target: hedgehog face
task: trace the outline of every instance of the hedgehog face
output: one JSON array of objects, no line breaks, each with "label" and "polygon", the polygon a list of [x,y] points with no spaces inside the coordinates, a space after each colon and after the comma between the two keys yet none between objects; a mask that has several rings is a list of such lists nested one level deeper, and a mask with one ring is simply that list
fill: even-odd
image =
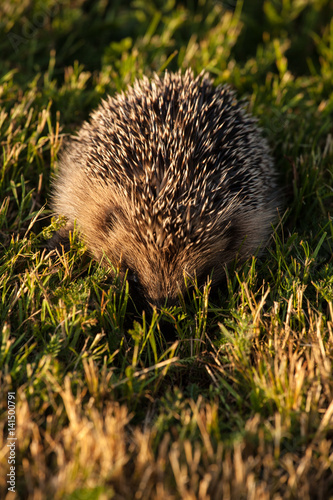
[{"label": "hedgehog face", "polygon": [[[167,242],[160,234],[163,229],[156,227],[152,230],[151,224],[141,224],[138,229],[132,219],[133,208],[126,206],[125,199],[122,208],[118,206],[107,212],[103,230],[104,236],[100,242],[100,249],[107,261],[111,262],[114,267],[120,266],[122,274],[127,273],[127,278],[131,285],[131,291],[135,293],[135,290],[143,296],[148,304],[159,308],[167,304],[174,304],[177,300],[179,292],[184,292],[184,272],[191,267],[188,262],[188,255],[185,248],[175,247],[171,239]],[[95,253],[95,257],[102,257],[96,255],[96,235],[93,235],[94,245],[87,244]]]},{"label": "hedgehog face", "polygon": [[[130,291],[134,300],[136,293],[140,294],[150,306],[160,308],[167,305],[169,306],[177,303],[179,294],[185,294],[185,275],[193,279],[196,274],[193,264],[186,253],[185,249],[180,249],[178,254],[174,253],[172,247],[162,251],[150,245],[148,246],[131,234],[125,232],[121,235],[116,230],[110,237],[110,245],[106,245],[105,250],[105,255],[108,261],[120,263],[120,269],[123,274],[127,273],[127,278],[130,284]],[[207,275],[201,273],[200,280],[198,279],[199,287],[207,277]]]},{"label": "hedgehog face", "polygon": [[[212,264],[222,269],[222,261],[216,262],[216,257],[206,255],[207,250],[196,241],[193,233],[193,242],[189,242],[189,235],[177,239],[173,226],[173,220],[177,220],[177,213],[172,214],[170,225],[165,226],[165,220],[158,216],[154,218],[149,215],[154,212],[150,207],[148,213],[142,214],[140,218],[135,217],[136,209],[133,203],[133,197],[115,190],[113,186],[97,185],[91,186],[87,183],[84,189],[86,194],[85,198],[71,198],[73,205],[78,208],[76,219],[78,227],[91,254],[98,260],[102,260],[116,269],[119,267],[123,276],[127,271],[127,278],[130,283],[130,290],[134,297],[136,292],[142,296],[148,304],[159,308],[167,304],[172,305],[176,303],[179,293],[185,293],[184,276],[197,277],[199,286],[204,283],[212,269]],[[218,241],[223,245],[223,239],[219,236]]]},{"label": "hedgehog face", "polygon": [[122,274],[126,273],[131,286],[130,290],[134,299],[136,290],[150,306],[160,308],[166,305],[173,305],[177,302],[179,294],[185,294],[185,277],[190,278],[187,282],[195,279],[199,287],[205,284],[212,273],[214,282],[219,282],[224,274],[224,266],[235,258],[234,232],[230,230],[229,220],[223,220],[224,230],[220,229],[209,238],[203,238],[204,233],[200,225],[193,221],[189,227],[190,231],[178,238],[175,235],[174,224],[179,218],[179,212],[171,213],[170,224],[166,227],[165,220],[158,216],[151,218],[152,208],[145,214],[141,213],[139,221],[134,220],[135,208],[132,204],[133,197],[123,196],[119,192],[115,195],[114,190],[102,188],[101,196],[108,194],[109,207],[105,212],[100,208],[90,211],[88,224],[87,220],[88,214],[79,223],[89,249],[98,260],[104,258],[104,262],[110,262],[114,268],[120,267]]}]

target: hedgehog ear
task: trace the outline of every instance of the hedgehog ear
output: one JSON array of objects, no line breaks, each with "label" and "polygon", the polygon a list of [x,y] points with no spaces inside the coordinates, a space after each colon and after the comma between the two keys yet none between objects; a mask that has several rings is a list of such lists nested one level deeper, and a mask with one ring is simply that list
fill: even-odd
[{"label": "hedgehog ear", "polygon": [[105,216],[105,222],[106,228],[112,231],[114,230],[117,220],[117,216],[113,210],[108,210]]},{"label": "hedgehog ear", "polygon": [[113,207],[106,211],[103,222],[106,229],[112,231],[114,230],[117,223],[125,220],[124,212],[121,208],[117,206],[113,206]]}]

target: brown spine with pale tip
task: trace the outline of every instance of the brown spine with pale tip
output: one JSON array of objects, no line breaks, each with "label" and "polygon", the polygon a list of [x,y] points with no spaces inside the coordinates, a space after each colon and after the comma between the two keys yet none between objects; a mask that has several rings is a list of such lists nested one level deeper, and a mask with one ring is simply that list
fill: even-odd
[{"label": "brown spine with pale tip", "polygon": [[104,257],[116,267],[128,270],[128,277],[137,283],[149,304],[160,306],[168,299],[173,304],[179,292],[184,290],[184,273],[197,279],[200,286],[212,272],[214,282],[218,284],[223,278],[226,266],[232,262],[237,254],[244,259],[256,252],[259,246],[265,245],[271,232],[271,226],[277,215],[276,176],[268,146],[255,121],[236,100],[234,93],[228,86],[215,87],[206,75],[194,76],[189,70],[184,74],[166,72],[163,78],[156,77],[151,81],[146,78],[137,81],[127,91],[105,100],[67,145],[61,156],[53,190],[53,209],[56,214],[67,216],[68,222],[60,237],[72,228],[76,219],[78,228],[92,255],[98,260]]}]

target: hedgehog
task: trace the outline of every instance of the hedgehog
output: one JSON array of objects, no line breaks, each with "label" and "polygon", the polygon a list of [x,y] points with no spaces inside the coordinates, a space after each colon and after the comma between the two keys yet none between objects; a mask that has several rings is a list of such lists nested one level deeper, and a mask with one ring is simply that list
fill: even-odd
[{"label": "hedgehog", "polygon": [[213,284],[218,285],[224,280],[226,270],[236,257],[245,260],[267,244],[278,209],[276,174],[268,144],[254,118],[247,113],[243,104],[237,101],[233,90],[227,85],[214,86],[206,72],[195,77],[190,69],[185,74],[165,72],[163,78],[156,75],[138,80],[124,92],[105,98],[76,135],[71,138],[59,159],[58,173],[54,181],[52,206],[55,214],[66,216],[67,224],[53,238],[54,247],[65,240],[75,223],[89,251],[96,260],[102,260],[112,269],[118,268],[136,288],[150,306],[160,308],[167,304],[174,304],[186,288],[186,276],[197,281],[198,286],[205,284],[208,277],[212,277]]}]

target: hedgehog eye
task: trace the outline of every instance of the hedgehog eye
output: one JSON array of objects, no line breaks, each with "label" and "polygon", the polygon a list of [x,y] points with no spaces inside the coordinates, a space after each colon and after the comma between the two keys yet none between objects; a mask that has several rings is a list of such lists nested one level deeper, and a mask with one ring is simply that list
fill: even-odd
[{"label": "hedgehog eye", "polygon": [[136,274],[132,269],[128,269],[127,272],[127,279],[135,283],[138,283],[138,279]]},{"label": "hedgehog eye", "polygon": [[133,269],[127,265],[127,263],[125,259],[123,259],[121,263],[121,272],[124,278],[126,275],[126,279],[132,282],[137,283],[138,281],[137,275]]}]

